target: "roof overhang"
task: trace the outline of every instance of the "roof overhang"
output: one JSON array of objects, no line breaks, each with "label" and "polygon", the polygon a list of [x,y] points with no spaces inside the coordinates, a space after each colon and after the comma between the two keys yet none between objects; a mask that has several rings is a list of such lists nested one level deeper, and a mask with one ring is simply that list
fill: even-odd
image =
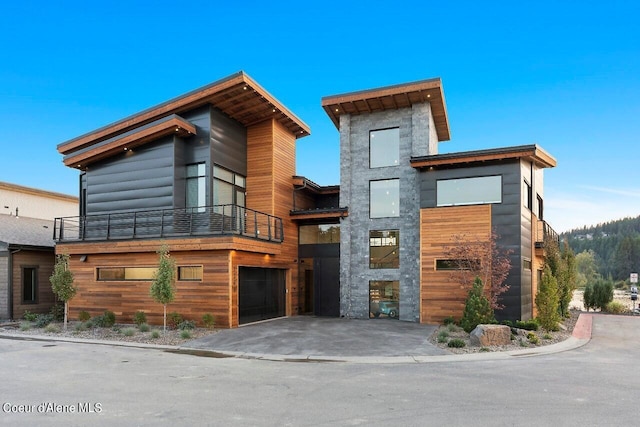
[{"label": "roof overhang", "polygon": [[430,102],[432,113],[434,119],[438,141],[446,141],[450,139],[450,135],[446,105],[440,77],[426,80],[362,91],[354,92],[338,95],[323,97],[321,104],[335,126],[339,129],[339,117],[343,114],[355,115],[409,107],[414,104]]},{"label": "roof overhang", "polygon": [[293,176],[293,184],[296,189],[306,189],[316,194],[339,194],[340,189],[340,185],[322,186],[302,176]]},{"label": "roof overhang", "polygon": [[444,168],[495,161],[499,161],[521,159],[525,159],[535,163],[538,167],[545,168],[555,167],[557,163],[556,159],[554,158],[540,147],[534,144],[521,146],[492,149],[452,153],[418,157],[411,158],[411,166],[418,169],[427,168]]},{"label": "roof overhang", "polygon": [[174,114],[179,114],[204,105],[209,104],[246,127],[268,120],[276,120],[298,138],[310,135],[310,128],[269,93],[245,73],[241,71],[230,76],[148,109],[78,137],[59,144],[57,148],[61,154],[68,155],[74,152],[156,121],[164,117]]},{"label": "roof overhang", "polygon": [[74,152],[64,158],[63,162],[67,166],[83,169],[89,164],[121,152],[126,152],[146,143],[168,135],[176,135],[180,137],[185,137],[196,133],[196,127],[192,124],[183,118],[174,114],[150,123],[141,127]]},{"label": "roof overhang", "polygon": [[306,210],[290,211],[291,221],[312,223],[334,221],[332,222],[338,223],[341,218],[349,217],[348,208],[344,207],[342,208],[330,208]]}]

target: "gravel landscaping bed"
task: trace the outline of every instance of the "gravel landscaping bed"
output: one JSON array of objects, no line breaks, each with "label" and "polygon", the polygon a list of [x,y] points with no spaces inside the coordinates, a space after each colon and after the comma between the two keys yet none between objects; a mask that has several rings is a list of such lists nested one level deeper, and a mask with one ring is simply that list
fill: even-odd
[{"label": "gravel landscaping bed", "polygon": [[162,331],[162,326],[152,328],[147,332],[140,331],[136,325],[124,324],[117,324],[112,327],[95,327],[85,328],[81,326],[82,322],[73,321],[68,323],[66,332],[61,322],[55,322],[44,328],[35,327],[31,322],[22,321],[0,324],[0,333],[3,332],[28,336],[33,335],[73,338],[119,342],[123,342],[178,346],[185,342],[215,333],[215,330],[200,328],[188,330],[190,337],[184,338],[182,330],[172,329],[167,329],[166,333]]}]

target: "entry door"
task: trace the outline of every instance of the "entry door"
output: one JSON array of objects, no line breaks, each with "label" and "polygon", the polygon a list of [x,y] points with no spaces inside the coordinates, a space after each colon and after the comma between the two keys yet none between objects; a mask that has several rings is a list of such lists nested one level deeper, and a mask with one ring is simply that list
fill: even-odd
[{"label": "entry door", "polygon": [[329,257],[327,258],[314,258],[314,311],[316,316],[325,316],[338,317],[340,313],[340,286],[339,273],[340,263],[339,258]]},{"label": "entry door", "polygon": [[243,324],[273,318],[285,316],[286,310],[286,293],[285,270],[277,269],[246,267],[239,267],[239,323]]}]

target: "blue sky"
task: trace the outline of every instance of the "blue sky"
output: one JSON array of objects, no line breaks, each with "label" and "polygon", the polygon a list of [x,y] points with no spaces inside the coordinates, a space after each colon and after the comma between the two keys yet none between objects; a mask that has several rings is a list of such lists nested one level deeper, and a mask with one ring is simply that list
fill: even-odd
[{"label": "blue sky", "polygon": [[640,214],[640,23],[640,1],[531,1],[511,2],[356,1],[240,2],[32,1],[1,3],[0,51],[0,181],[77,195],[77,171],[64,167],[55,146],[62,142],[243,69],[310,126],[312,135],[297,141],[297,172],[321,184],[339,184],[338,132],[320,106],[321,97],[434,77],[442,78],[452,138],[439,146],[442,153],[538,143],[558,160],[558,167],[545,172],[545,218],[557,231]]}]

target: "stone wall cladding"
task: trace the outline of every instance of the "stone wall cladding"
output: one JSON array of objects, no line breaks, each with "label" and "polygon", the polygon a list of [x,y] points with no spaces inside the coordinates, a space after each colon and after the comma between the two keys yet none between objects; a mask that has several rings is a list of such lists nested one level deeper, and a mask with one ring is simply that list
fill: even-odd
[{"label": "stone wall cladding", "polygon": [[[430,140],[429,126],[432,122],[430,104],[419,104],[414,107],[353,116],[341,116],[340,128],[341,158],[341,182],[340,205],[349,207],[349,216],[342,221],[341,229],[341,315],[356,318],[369,318],[369,280],[398,280],[400,284],[400,320],[419,322],[420,289],[419,274],[419,174],[410,164],[410,157],[435,154],[434,149],[438,145]],[[369,269],[369,230],[400,230],[400,269]],[[400,217],[369,219],[369,181],[382,179],[400,179]],[[400,165],[369,169],[369,130],[398,127],[400,138]]]}]

